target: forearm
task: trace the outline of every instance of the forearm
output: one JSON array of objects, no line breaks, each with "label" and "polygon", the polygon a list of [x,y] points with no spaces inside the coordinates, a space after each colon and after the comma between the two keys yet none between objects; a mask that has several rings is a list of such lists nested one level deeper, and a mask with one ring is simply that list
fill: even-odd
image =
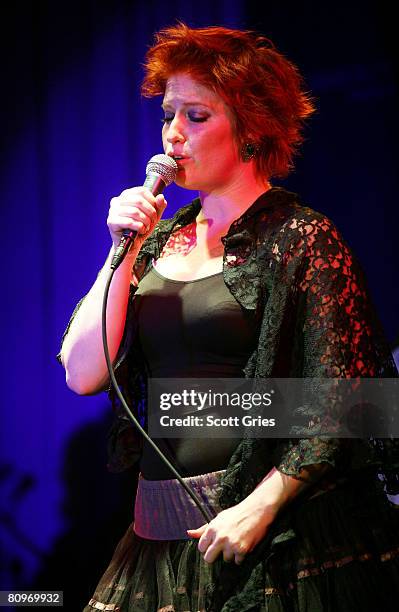
[{"label": "forearm", "polygon": [[301,478],[292,477],[281,472],[274,467],[263,479],[252,492],[240,503],[251,511],[257,514],[260,520],[266,524],[270,524],[281,510],[294,499],[318,480],[330,469],[329,465],[325,463],[310,465],[308,470],[303,470],[301,474]]},{"label": "forearm", "polygon": [[[109,377],[104,354],[102,339],[102,305],[105,286],[110,270],[110,264],[114,251],[114,246],[110,252],[105,264],[92,287],[80,307],[64,340],[61,352],[61,359],[66,371],[66,382],[71,389],[80,394],[92,394],[98,392],[106,386]],[[115,359],[123,334],[125,323],[129,294],[132,268],[137,254],[137,250],[131,250],[115,273],[110,288],[107,307],[107,337],[111,361]]]}]

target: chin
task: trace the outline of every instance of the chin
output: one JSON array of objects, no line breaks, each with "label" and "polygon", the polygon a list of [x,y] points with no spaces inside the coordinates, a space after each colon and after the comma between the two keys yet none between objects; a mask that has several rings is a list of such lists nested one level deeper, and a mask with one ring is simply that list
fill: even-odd
[{"label": "chin", "polygon": [[198,191],[202,190],[202,187],[198,185],[198,184],[194,182],[190,182],[186,177],[182,176],[178,176],[175,181],[175,184],[185,189],[190,190],[194,190]]},{"label": "chin", "polygon": [[205,183],[197,178],[197,181],[195,178],[191,178],[184,173],[179,172],[175,182],[178,186],[188,190],[200,191],[208,193],[212,192],[212,187],[209,183]]}]

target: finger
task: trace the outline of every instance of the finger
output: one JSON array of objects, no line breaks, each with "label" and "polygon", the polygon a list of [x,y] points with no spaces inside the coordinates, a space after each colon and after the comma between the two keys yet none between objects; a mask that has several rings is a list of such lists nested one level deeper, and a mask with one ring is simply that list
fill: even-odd
[{"label": "finger", "polygon": [[247,551],[245,545],[241,543],[234,547],[234,560],[237,565],[239,565],[244,561]]},{"label": "finger", "polygon": [[155,206],[155,197],[148,188],[141,187],[137,188],[133,188],[127,189],[121,192],[119,199],[123,201],[136,201],[140,200],[144,202],[145,200],[153,206]]},{"label": "finger", "polygon": [[132,209],[139,210],[151,218],[156,219],[158,214],[156,199],[152,196],[153,200],[151,202],[140,194],[135,193],[128,197],[127,195],[114,198],[111,199],[110,204],[110,211],[120,212],[122,210],[127,210],[131,211]]},{"label": "finger", "polygon": [[205,525],[195,529],[191,529],[187,530],[188,535],[190,535],[190,537],[196,538],[200,538],[205,531],[207,527],[206,523]]},{"label": "finger", "polygon": [[203,553],[211,546],[213,541],[214,535],[208,531],[206,533],[202,534],[198,544],[198,548],[199,552]]},{"label": "finger", "polygon": [[230,546],[225,546],[225,548],[223,550],[223,560],[226,562],[232,562],[235,556],[234,552]]},{"label": "finger", "polygon": [[156,198],[156,207],[159,214],[162,214],[165,209],[167,205],[167,202],[163,194],[159,194]]},{"label": "finger", "polygon": [[234,561],[236,565],[240,565],[245,559],[245,555],[237,554],[237,552],[234,556]]},{"label": "finger", "polygon": [[123,229],[128,229],[133,230],[140,234],[143,234],[147,232],[147,227],[140,221],[135,221],[126,217],[121,217],[108,224],[110,229],[110,230],[116,233],[121,233]]},{"label": "finger", "polygon": [[209,563],[213,563],[223,549],[223,545],[221,543],[215,544],[217,543],[212,543],[207,549],[205,553],[203,558],[205,562]]},{"label": "finger", "polygon": [[154,221],[156,221],[156,213],[152,213],[152,218],[142,211],[136,207],[132,206],[121,208],[119,210],[113,211],[109,216],[109,222],[114,223],[118,219],[130,219],[134,221],[140,221],[149,229]]}]

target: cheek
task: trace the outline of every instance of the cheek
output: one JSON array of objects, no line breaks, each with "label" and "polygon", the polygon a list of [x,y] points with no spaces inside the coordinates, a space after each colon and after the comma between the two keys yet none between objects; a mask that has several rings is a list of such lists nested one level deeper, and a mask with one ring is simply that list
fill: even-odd
[{"label": "cheek", "polygon": [[224,133],[213,135],[212,139],[207,141],[207,149],[209,152],[209,156],[218,166],[231,165],[232,161],[235,161],[237,157],[237,148],[234,141],[230,135]]},{"label": "cheek", "polygon": [[220,129],[214,130],[211,135],[212,141],[217,150],[222,151],[226,155],[230,154],[236,150],[235,140],[230,125],[225,125],[220,127]]},{"label": "cheek", "polygon": [[218,158],[223,152],[223,155],[228,155],[234,148],[234,143],[233,138],[229,130],[219,128],[219,129],[210,130],[202,134],[197,140],[197,147],[204,151],[207,157]]},{"label": "cheek", "polygon": [[165,153],[167,145],[166,134],[166,130],[164,129],[163,128],[161,136],[162,140],[162,143],[163,147]]}]

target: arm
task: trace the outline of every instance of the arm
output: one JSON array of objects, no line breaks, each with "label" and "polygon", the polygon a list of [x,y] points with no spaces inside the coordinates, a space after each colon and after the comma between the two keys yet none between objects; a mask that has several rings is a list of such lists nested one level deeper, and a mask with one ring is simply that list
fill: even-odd
[{"label": "arm", "polygon": [[[66,381],[68,386],[78,394],[93,394],[102,390],[107,384],[109,377],[104,355],[102,340],[101,318],[102,304],[105,285],[110,269],[110,264],[116,248],[112,247],[104,266],[92,287],[84,299],[76,314],[64,340],[60,356],[63,365],[66,371]],[[110,354],[112,362],[115,358],[123,335],[132,274],[132,270],[137,254],[136,248],[133,252],[129,252],[125,259],[115,273],[110,289],[107,310],[107,335]]]},{"label": "arm", "polygon": [[138,234],[133,246],[123,262],[116,271],[110,289],[107,313],[107,324],[108,341],[111,359],[115,359],[123,335],[132,276],[132,269],[143,242],[153,231],[167,204],[162,195],[155,197],[146,189],[139,187],[124,191],[119,197],[112,199],[107,223],[112,238],[113,244],[105,265],[89,292],[85,297],[76,313],[65,337],[61,351],[60,358],[66,372],[66,380],[69,387],[79,394],[92,394],[104,389],[109,379],[102,344],[101,315],[104,289],[109,270],[109,265],[124,228],[136,230]]},{"label": "arm", "polygon": [[279,513],[286,505],[320,479],[330,468],[325,464],[315,464],[302,472],[301,479],[283,474],[274,467],[257,486],[251,494],[238,504],[218,514],[215,519],[197,529],[187,531],[191,537],[200,538],[198,546],[200,552],[204,553],[204,560],[209,563],[213,562],[222,551],[225,562],[234,559],[236,564],[241,563],[247,553],[251,551],[265,536],[268,529]]},{"label": "arm", "polygon": [[[296,329],[300,330],[298,362],[301,366],[301,376],[307,378],[374,376],[385,370],[389,371],[389,362],[383,359],[384,351],[377,348],[382,345],[372,309],[364,286],[362,274],[351,253],[329,220],[317,218],[305,219],[291,224],[287,249],[283,249],[285,266],[282,284],[292,286],[299,303]],[[282,441],[282,452],[274,466],[254,490],[239,503],[223,511],[208,525],[189,531],[190,536],[200,538],[199,547],[206,561],[211,562],[222,552],[225,560],[241,562],[245,553],[251,551],[265,536],[269,527],[281,510],[333,468],[339,472],[349,466],[350,441],[316,437]]]},{"label": "arm", "polygon": [[302,470],[301,477],[292,477],[281,472],[275,467],[267,474],[250,495],[241,502],[248,506],[248,508],[261,512],[263,508],[263,513],[266,518],[266,523],[272,522],[277,515],[286,505],[300,494],[318,481],[329,470],[329,466],[323,462],[319,464],[314,464],[306,470]]}]

